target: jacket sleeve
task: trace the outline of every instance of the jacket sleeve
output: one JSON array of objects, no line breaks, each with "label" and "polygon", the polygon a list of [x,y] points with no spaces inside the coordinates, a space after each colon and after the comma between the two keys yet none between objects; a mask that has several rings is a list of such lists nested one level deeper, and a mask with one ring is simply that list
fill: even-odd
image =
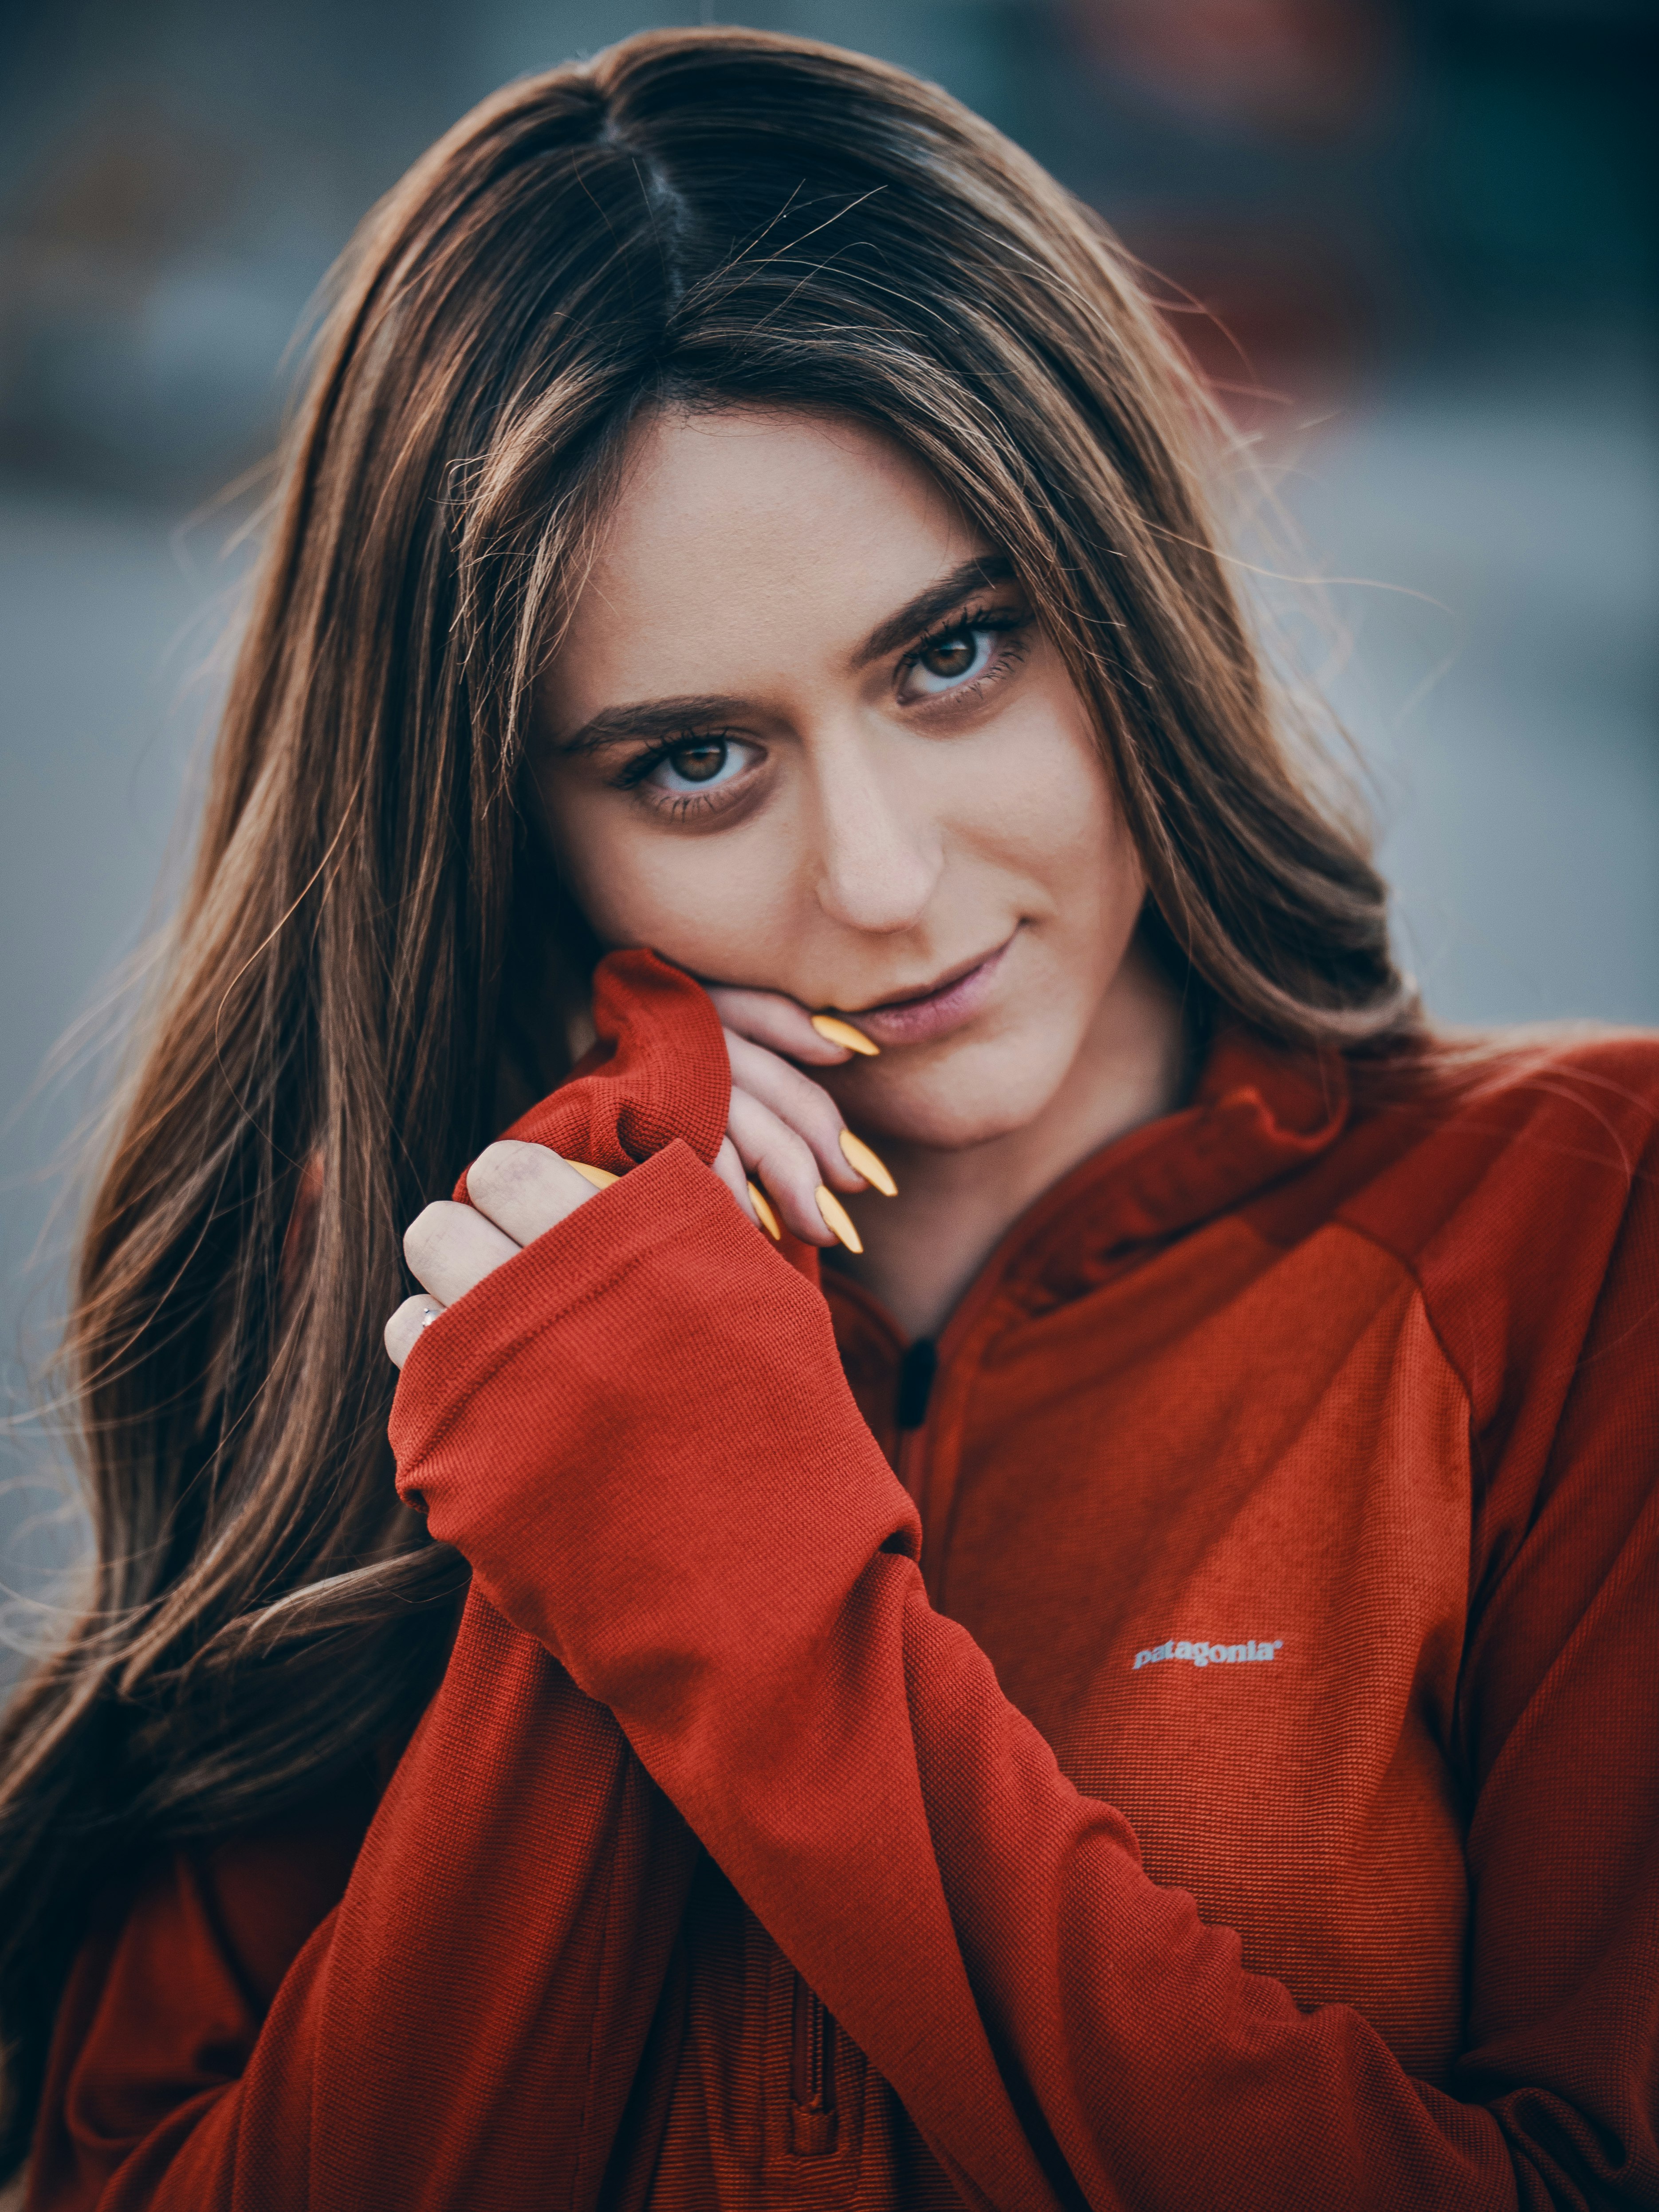
[{"label": "jacket sleeve", "polygon": [[[1621,1887],[1584,1936],[1580,1963],[1608,2007],[1634,2008],[1618,2047],[1647,2056],[1610,2081],[1607,2053],[1580,2045],[1583,2008],[1534,2024],[1518,2075],[1490,2021],[1485,2075],[1468,2101],[1408,2078],[1367,2021],[1340,2005],[1304,2014],[1280,1984],[1244,1972],[1236,1936],[1200,1922],[1190,1897],[1150,1882],[1125,1820],[1074,1791],[964,1630],[931,1609],[919,1573],[916,1515],[850,1401],[820,1297],[754,1236],[699,1160],[670,1146],[486,1279],[428,1330],[405,1367],[392,1417],[401,1485],[472,1562],[478,1587],[617,1717],[642,1761],[785,1953],[895,2089],[969,2203],[1003,2212],[1065,2204],[1165,2212],[1221,2203],[1238,2212],[1401,2212],[1659,2201],[1652,2133],[1655,2000],[1652,1857],[1606,1870]],[[1485,1876],[1544,1908],[1561,1875],[1550,1860],[1559,1814],[1533,1804],[1518,1762]],[[1572,1668],[1580,1700],[1626,1668],[1651,1620],[1652,1527]],[[1613,1789],[1651,1787],[1653,1719],[1624,1707],[1650,1750]],[[1558,1790],[1571,1775],[1536,1769],[1535,1789]]]},{"label": "jacket sleeve", "polygon": [[[520,2212],[526,2204],[594,2205],[669,1966],[698,1847],[643,1771],[609,1711],[581,1693],[538,1638],[508,1623],[475,1587],[440,1690],[391,1781],[349,1873],[299,1835],[181,1855],[139,1887],[124,1917],[91,1932],[64,1999],[31,2166],[31,2212],[360,2212],[371,2204],[421,2212]],[[536,1109],[536,1132],[570,1154],[619,1170],[670,1140],[693,1163],[713,1157],[725,1125],[729,1083],[717,1019],[700,991],[647,953],[603,963],[594,1004],[601,1041],[586,1074]]]},{"label": "jacket sleeve", "polygon": [[[473,1594],[441,1690],[392,1781],[339,1899],[287,1960],[282,1923],[303,1917],[307,1881],[293,1839],[268,1868],[230,1845],[204,1858],[185,1853],[143,1888],[119,1927],[90,1938],[66,1996],[32,2166],[30,2212],[360,2212],[367,2205],[514,2212],[534,2202],[592,2205],[667,1966],[696,1850],[682,1824],[641,1771],[608,1713],[582,1696],[546,1651]],[[548,2085],[543,2096],[523,2096],[526,2079]]]}]

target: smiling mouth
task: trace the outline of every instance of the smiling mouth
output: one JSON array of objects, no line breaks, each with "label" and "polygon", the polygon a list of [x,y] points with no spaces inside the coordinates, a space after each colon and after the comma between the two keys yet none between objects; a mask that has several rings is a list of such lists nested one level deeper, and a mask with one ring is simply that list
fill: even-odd
[{"label": "smiling mouth", "polygon": [[864,1015],[921,1006],[953,990],[1000,957],[1009,939],[992,951],[947,972],[940,980],[919,991],[898,994],[873,1003],[863,1008],[845,1010],[854,1018],[861,1018]]},{"label": "smiling mouth", "polygon": [[879,1045],[921,1042],[960,1025],[979,1012],[1003,958],[1018,933],[1018,927],[1007,939],[988,954],[950,971],[921,992],[902,994],[861,1007],[841,1009]]}]

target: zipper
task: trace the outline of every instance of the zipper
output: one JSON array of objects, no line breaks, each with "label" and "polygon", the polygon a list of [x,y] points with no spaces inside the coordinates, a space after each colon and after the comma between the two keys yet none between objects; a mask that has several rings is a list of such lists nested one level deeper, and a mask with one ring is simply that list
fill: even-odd
[{"label": "zipper", "polygon": [[[793,1975],[790,2088],[790,2149],[797,2156],[824,2156],[835,2151],[839,2130],[834,2085],[836,2022],[815,1992],[798,1973]],[[903,1480],[919,1474],[927,1444],[927,1418],[938,1366],[937,1346],[926,1338],[909,1344],[901,1357],[896,1406],[900,1480]]]},{"label": "zipper", "polygon": [[817,1996],[798,1973],[793,1976],[792,2017],[790,2149],[796,2155],[823,2156],[836,2148],[837,2120],[834,2092],[834,2021]]}]

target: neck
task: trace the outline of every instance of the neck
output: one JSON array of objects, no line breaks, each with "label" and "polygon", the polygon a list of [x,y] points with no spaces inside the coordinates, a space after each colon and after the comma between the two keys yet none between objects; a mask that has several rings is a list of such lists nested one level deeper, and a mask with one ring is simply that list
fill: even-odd
[{"label": "neck", "polygon": [[860,1258],[836,1253],[832,1262],[880,1301],[909,1339],[936,1335],[1006,1231],[1040,1195],[1101,1146],[1178,1106],[1188,1085],[1188,1042],[1179,1000],[1169,980],[1136,945],[1127,956],[1063,1082],[1034,1121],[977,1145],[950,1151],[883,1145],[902,1189],[896,1200],[858,1200],[855,1217],[866,1249]]}]

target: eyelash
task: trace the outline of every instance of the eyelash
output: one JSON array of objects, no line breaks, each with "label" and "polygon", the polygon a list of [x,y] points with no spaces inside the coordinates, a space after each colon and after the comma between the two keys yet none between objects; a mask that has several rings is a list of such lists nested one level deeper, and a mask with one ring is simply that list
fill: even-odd
[{"label": "eyelash", "polygon": [[[1004,637],[1007,641],[994,664],[951,692],[933,695],[933,700],[958,700],[964,696],[977,696],[988,684],[1000,680],[1024,654],[1014,643],[1032,625],[1030,611],[1004,606],[975,608],[921,638],[899,661],[897,672],[900,682],[925,655],[965,633],[987,632]],[[725,730],[687,730],[654,744],[629,761],[613,781],[620,787],[631,789],[641,786],[653,769],[672,754],[692,744],[748,742]],[[652,802],[672,820],[678,821],[725,803],[714,793],[685,793],[670,795]]]},{"label": "eyelash", "polygon": [[[641,786],[653,769],[676,751],[693,744],[708,744],[716,743],[741,744],[746,742],[728,731],[716,730],[686,731],[673,738],[662,740],[627,763],[613,781],[620,787],[629,789]],[[722,799],[714,793],[680,793],[662,795],[647,801],[671,820],[677,822],[723,804]]]},{"label": "eyelash", "polygon": [[921,639],[902,659],[898,665],[901,678],[915,667],[927,653],[967,633],[984,632],[1004,636],[1011,641],[992,665],[951,692],[933,695],[934,698],[956,700],[967,692],[976,696],[982,687],[1005,675],[1011,662],[1024,657],[1012,649],[1012,641],[1030,627],[1032,617],[1029,610],[1003,605],[976,607]]}]

